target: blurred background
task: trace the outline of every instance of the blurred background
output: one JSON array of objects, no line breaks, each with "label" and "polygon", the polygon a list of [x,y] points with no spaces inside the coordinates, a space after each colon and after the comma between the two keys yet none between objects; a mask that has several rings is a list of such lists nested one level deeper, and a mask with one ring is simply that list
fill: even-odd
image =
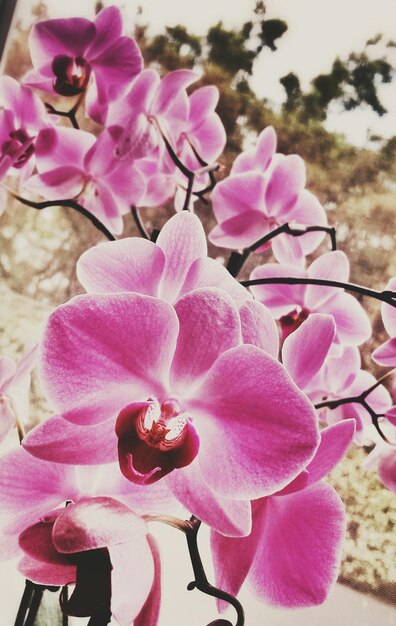
[{"label": "blurred background", "polygon": [[[3,65],[3,72],[18,79],[31,67],[27,39],[31,24],[38,19],[77,16],[93,17],[104,5],[117,4],[124,12],[126,32],[137,39],[147,65],[164,72],[187,67],[196,69],[202,78],[192,88],[206,84],[217,84],[221,94],[218,110],[227,132],[228,142],[221,160],[220,178],[226,176],[237,153],[252,144],[263,128],[272,123],[278,135],[278,151],[302,156],[307,164],[308,188],[319,197],[328,214],[329,222],[337,227],[338,247],[346,252],[351,261],[352,281],[381,290],[396,272],[395,237],[396,147],[396,1],[378,0],[374,3],[306,0],[216,0],[166,0],[130,0],[123,2],[96,2],[92,0],[44,1],[18,0]],[[10,200],[0,220],[0,260],[2,307],[2,352],[14,357],[39,330],[49,310],[82,290],[75,276],[75,263],[82,252],[104,238],[83,217],[61,207],[37,211]],[[380,617],[383,624],[394,623],[391,604],[396,596],[395,496],[383,488],[375,476],[360,467],[368,451],[356,448],[331,478],[343,498],[348,510],[348,533],[340,581],[388,604],[368,604],[337,589],[324,607],[292,615],[268,611],[248,596],[250,624],[333,624],[370,624]],[[180,622],[169,617],[185,610],[185,621],[194,626],[206,623],[200,594],[183,592],[189,579],[188,561],[170,576],[172,590],[166,592],[163,625]],[[369,354],[385,337],[377,301],[364,301],[372,320],[375,335],[361,348],[364,365],[377,376],[386,371],[374,365]],[[159,228],[174,211],[172,206],[142,208],[141,215],[148,229]],[[215,225],[209,205],[197,204],[196,209],[207,232]],[[36,397],[33,405],[32,424],[49,412],[35,385]],[[230,252],[210,245],[210,255],[224,261]],[[123,236],[137,235],[136,227],[128,215]],[[249,273],[253,265],[271,257],[251,258],[244,272]],[[184,548],[169,548],[169,561],[175,568],[172,549],[185,553]],[[70,108],[67,101],[56,104],[61,110]],[[215,617],[211,602],[207,621]],[[81,126],[88,128],[80,112]]]}]

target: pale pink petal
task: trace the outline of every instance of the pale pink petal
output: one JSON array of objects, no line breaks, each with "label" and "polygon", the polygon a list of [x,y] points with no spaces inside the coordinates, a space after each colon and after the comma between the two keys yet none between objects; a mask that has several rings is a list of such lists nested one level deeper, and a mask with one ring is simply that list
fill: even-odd
[{"label": "pale pink petal", "polygon": [[283,233],[275,237],[272,241],[272,251],[275,258],[280,264],[291,264],[299,266],[304,269],[305,265],[305,256],[300,238],[294,238]]},{"label": "pale pink petal", "polygon": [[246,171],[254,169],[263,172],[268,168],[276,149],[277,138],[275,130],[272,126],[268,126],[261,133],[258,138],[256,148],[242,153],[238,155],[233,164],[231,171],[232,174]]},{"label": "pale pink petal", "polygon": [[396,406],[394,406],[385,413],[385,417],[392,425],[396,426]]},{"label": "pale pink petal", "polygon": [[257,301],[251,300],[247,300],[239,310],[241,320],[243,341],[246,345],[249,343],[255,345],[276,358],[278,357],[279,351],[279,332],[275,320],[267,307]]},{"label": "pale pink petal", "polygon": [[207,372],[220,354],[237,345],[241,342],[241,330],[239,314],[235,304],[227,293],[218,289],[212,288],[210,289],[197,289],[187,294],[176,302],[175,308],[179,321],[180,327],[177,345],[171,369],[171,380],[172,388],[181,390],[190,395],[199,378]]},{"label": "pale pink petal", "polygon": [[200,220],[195,215],[186,211],[175,215],[169,220],[162,229],[156,243],[163,250],[165,257],[165,265],[159,291],[160,296],[169,302],[173,302],[177,297],[192,263],[197,259],[206,257],[207,253],[206,237]]},{"label": "pale pink petal", "polygon": [[13,408],[8,398],[4,396],[0,395],[0,443],[6,438],[11,431],[15,425],[16,421],[16,416]]},{"label": "pale pink petal", "polygon": [[381,345],[372,353],[372,357],[374,361],[380,365],[387,367],[392,367],[396,366],[396,338],[388,340]]},{"label": "pale pink petal", "polygon": [[152,108],[153,115],[167,116],[169,115],[179,117],[182,119],[186,117],[188,104],[186,99],[185,107],[178,104],[178,94],[184,90],[192,83],[198,79],[198,75],[194,72],[190,70],[180,69],[166,74],[162,79],[156,93],[155,101]]},{"label": "pale pink petal", "polygon": [[194,392],[194,397],[185,402],[187,411],[191,407],[200,441],[199,460],[203,476],[211,488],[229,497],[240,498],[255,498],[272,493],[284,486],[294,478],[311,459],[318,444],[317,418],[313,407],[306,397],[294,384],[283,366],[269,355],[254,346],[244,345],[229,350],[220,356],[210,370],[200,386]]},{"label": "pale pink petal", "polygon": [[15,374],[17,366],[14,360],[10,357],[6,355],[7,356],[0,357],[0,389],[3,393],[5,391],[11,382]]},{"label": "pale pink petal", "polygon": [[332,298],[321,305],[321,312],[330,314],[334,317],[336,324],[336,331],[339,342],[346,345],[359,345],[370,338],[372,331],[370,322],[367,314],[356,298],[349,294],[343,293],[339,293]]},{"label": "pale pink petal", "polygon": [[285,339],[282,350],[282,357],[283,363],[298,386],[303,390],[313,377],[319,370],[322,366],[334,339],[335,333],[335,322],[331,315],[312,314],[300,326]]},{"label": "pale pink petal", "polygon": [[236,280],[230,274],[223,265],[214,259],[210,258],[202,258],[194,261],[191,265],[180,292],[179,297],[195,289],[210,287],[220,288],[227,292],[232,298],[238,306],[251,299],[251,293]]},{"label": "pale pink petal", "polygon": [[326,598],[337,577],[345,531],[345,519],[344,508],[340,498],[332,487],[324,483],[319,483],[303,490],[286,496],[269,498],[259,510],[254,522],[257,526],[254,531],[261,535],[249,577],[249,581],[254,592],[259,599],[277,606],[289,607],[310,606],[322,603]]},{"label": "pale pink petal", "polygon": [[217,221],[221,224],[222,222],[242,213],[260,211],[265,214],[264,196],[267,183],[266,178],[261,174],[257,172],[245,172],[247,173],[237,174],[229,177],[217,184],[212,194],[213,211]]},{"label": "pale pink petal", "polygon": [[35,520],[66,500],[75,497],[76,490],[73,482],[74,476],[70,467],[38,460],[21,448],[19,448],[3,455],[0,459],[0,495],[2,506],[0,514],[1,540],[1,551],[2,558],[10,558],[18,554],[17,539],[20,532]]},{"label": "pale pink petal", "polygon": [[189,97],[190,112],[189,117],[189,123],[192,129],[194,129],[207,119],[207,118],[215,109],[219,100],[219,91],[217,87],[213,85],[206,85],[195,90]]},{"label": "pale pink petal", "polygon": [[[304,188],[299,195],[295,205],[293,207],[288,216],[288,222],[310,226],[327,226],[327,217],[324,209],[317,198],[310,192]],[[302,235],[298,239],[305,255],[309,254],[315,250],[326,236],[324,232],[313,232]]]},{"label": "pale pink petal", "polygon": [[19,123],[22,128],[32,130],[38,130],[43,127],[47,126],[49,122],[47,116],[45,107],[39,98],[28,88],[24,87],[14,79],[9,76],[2,76],[0,79],[1,97],[4,108],[12,110]]},{"label": "pale pink petal", "polygon": [[159,547],[156,540],[152,535],[148,535],[147,540],[151,550],[154,563],[154,577],[151,589],[146,601],[139,614],[134,621],[134,626],[146,626],[150,623],[150,626],[157,626],[160,608],[161,592],[161,564]]},{"label": "pale pink petal", "polygon": [[38,354],[38,345],[35,341],[26,351],[23,355],[18,363],[16,368],[15,373],[12,378],[12,381],[8,381],[8,387],[10,384],[13,386],[25,385],[30,376],[32,370],[35,366],[37,362]]},{"label": "pale pink petal", "polygon": [[274,168],[271,173],[270,179],[265,194],[265,201],[268,208],[268,214],[276,216],[281,223],[288,221],[289,217],[289,213],[294,206],[302,189],[305,185],[306,178],[304,161],[298,155],[290,155],[283,158]]},{"label": "pale pink petal", "polygon": [[69,166],[84,171],[84,157],[86,153],[95,143],[95,136],[88,132],[76,129],[60,127],[61,128],[46,128],[39,133],[35,142],[35,152],[38,171],[41,173],[53,170],[57,167],[65,167]]},{"label": "pale pink petal", "polygon": [[135,77],[129,92],[123,99],[110,104],[107,122],[108,127],[115,125],[118,126],[125,126],[128,131],[131,125],[141,112],[148,114],[150,104],[156,89],[160,82],[160,76],[155,70],[149,69],[145,69]]},{"label": "pale pink petal", "polygon": [[147,533],[146,525],[141,517],[137,516],[131,509],[121,502],[110,497],[96,497],[94,498],[82,498],[77,502],[65,507],[55,521],[52,534],[54,547],[61,553],[69,554],[106,547],[139,539],[140,542]]},{"label": "pale pink petal", "polygon": [[166,385],[170,363],[174,353],[178,328],[176,315],[172,307],[160,300],[134,293],[79,296],[57,309],[50,318],[44,335],[43,344],[42,374],[49,398],[69,420],[84,424],[94,424],[116,416],[122,408],[134,401],[145,401],[150,395],[161,396]]},{"label": "pale pink petal", "polygon": [[212,244],[223,247],[234,249],[242,249],[251,245],[263,237],[268,231],[268,221],[265,215],[258,211],[252,211],[248,210],[240,214],[227,219],[217,226],[210,232],[208,237]]},{"label": "pale pink petal", "polygon": [[136,237],[127,238],[114,242],[106,242],[89,249],[81,256],[77,263],[77,277],[87,292],[94,292],[98,293],[111,292],[133,291],[144,294],[156,296],[161,278],[165,262],[165,257],[160,247],[145,239]]},{"label": "pale pink petal", "polygon": [[119,626],[130,626],[142,609],[153,585],[154,577],[154,565],[152,552],[146,539],[139,537],[138,539],[118,544],[112,543],[108,548],[112,566],[111,579],[111,611]]},{"label": "pale pink petal", "polygon": [[[396,337],[396,307],[383,303],[381,309],[382,314],[382,318],[385,328],[387,332],[392,338]],[[388,290],[396,292],[396,278],[392,278],[386,286],[386,290]]]},{"label": "pale pink petal", "polygon": [[75,582],[76,578],[76,567],[72,565],[65,565],[50,563],[44,563],[24,556],[18,565],[18,569],[23,576],[34,583],[45,585],[63,586]]},{"label": "pale pink petal", "polygon": [[[122,210],[121,203],[118,202],[112,190],[107,186],[106,181],[97,180],[94,187],[91,187],[89,192],[82,197],[81,203],[107,227],[110,231],[116,235],[121,234],[123,229]],[[129,206],[127,210],[129,213]]]},{"label": "pale pink petal", "polygon": [[[274,316],[278,318],[292,311],[297,305],[304,306],[304,300],[306,285],[270,284],[251,286],[250,288],[255,298],[263,303],[270,309]],[[265,278],[289,277],[304,278],[308,275],[303,269],[293,265],[281,265],[268,263],[254,268],[249,280]]]},{"label": "pale pink petal", "polygon": [[307,467],[308,473],[308,484],[312,484],[326,477],[344,457],[352,441],[355,430],[355,420],[351,419],[339,422],[322,430],[320,443],[313,459]]},{"label": "pale pink petal", "polygon": [[[344,252],[338,250],[323,254],[313,261],[308,270],[308,277],[315,279],[324,279],[342,282],[348,282],[349,276],[349,261]],[[308,308],[318,311],[321,310],[321,306],[332,297],[339,292],[339,289],[325,286],[313,285],[308,285],[306,292],[306,304]]]},{"label": "pale pink petal", "polygon": [[44,173],[31,177],[25,186],[26,188],[39,194],[49,200],[53,200],[72,199],[82,191],[84,180],[83,173],[80,169],[73,166],[63,166]]},{"label": "pale pink petal", "polygon": [[93,465],[118,461],[117,440],[114,429],[114,420],[110,419],[99,424],[84,426],[73,424],[60,416],[53,416],[31,430],[23,439],[23,446],[29,453],[38,458],[59,463],[72,464],[86,464]]},{"label": "pale pink petal", "polygon": [[166,478],[167,484],[179,501],[194,515],[212,528],[228,536],[243,536],[248,535],[251,529],[251,509],[249,500],[238,500],[225,498],[213,491],[207,483],[202,474],[198,457],[189,465],[181,469],[172,471]]}]

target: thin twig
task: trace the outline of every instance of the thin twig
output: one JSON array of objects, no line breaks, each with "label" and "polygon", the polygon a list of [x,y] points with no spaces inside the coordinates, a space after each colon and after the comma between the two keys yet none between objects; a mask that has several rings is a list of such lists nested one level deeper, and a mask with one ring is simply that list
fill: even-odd
[{"label": "thin twig", "polygon": [[150,240],[150,236],[142,220],[138,211],[137,207],[133,206],[131,206],[131,214],[133,218],[139,232],[142,237],[146,239]]}]

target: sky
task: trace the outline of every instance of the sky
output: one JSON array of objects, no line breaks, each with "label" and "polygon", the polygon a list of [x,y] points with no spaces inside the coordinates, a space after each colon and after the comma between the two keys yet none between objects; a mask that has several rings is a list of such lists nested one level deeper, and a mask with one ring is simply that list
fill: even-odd
[{"label": "sky", "polygon": [[[344,58],[352,51],[361,51],[369,38],[380,32],[384,34],[384,40],[396,39],[396,0],[265,0],[268,17],[284,19],[288,23],[289,29],[278,42],[278,50],[274,53],[265,48],[256,65],[251,85],[259,97],[268,98],[278,109],[284,98],[284,91],[279,82],[280,77],[292,71],[298,75],[304,88],[308,87],[313,77],[320,73],[329,71],[336,56]],[[128,27],[136,22],[138,5],[142,5],[143,11],[140,21],[149,24],[150,33],[161,33],[165,25],[185,24],[192,33],[204,34],[210,26],[222,20],[226,27],[238,26],[251,17],[256,0],[116,0],[113,4],[125,7]],[[349,141],[362,146],[366,145],[368,132],[385,136],[396,135],[396,79],[393,85],[380,87],[381,100],[389,112],[381,118],[367,107],[351,113],[342,112],[334,106],[326,122],[329,130],[345,133]],[[93,17],[94,0],[46,0],[52,17],[66,17],[74,15]],[[26,14],[30,0],[19,0],[19,11],[21,15]],[[393,48],[393,63],[396,67],[396,52]]]}]

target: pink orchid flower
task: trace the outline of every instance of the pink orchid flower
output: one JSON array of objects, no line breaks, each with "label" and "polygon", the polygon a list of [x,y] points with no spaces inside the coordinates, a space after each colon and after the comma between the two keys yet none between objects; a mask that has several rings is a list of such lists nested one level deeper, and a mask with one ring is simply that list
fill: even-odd
[{"label": "pink orchid flower", "polygon": [[[391,338],[377,348],[373,353],[372,358],[379,364],[385,366],[392,367],[396,366],[396,308],[385,303],[383,303],[381,308],[382,314],[382,318],[385,329],[390,337]],[[392,278],[387,284],[386,289],[387,290],[396,292],[396,278]]]},{"label": "pink orchid flower", "polygon": [[[347,346],[339,353],[331,349],[321,368],[304,389],[308,396],[314,403],[329,400],[334,400],[358,396],[376,383],[375,377],[368,372],[361,369],[361,358],[358,348],[351,346]],[[356,423],[355,441],[356,445],[366,445],[372,442],[372,421],[368,411],[360,404],[355,402],[343,404],[334,409],[323,408],[319,412],[320,420],[328,424],[333,424],[342,420],[354,419]],[[391,407],[392,401],[389,393],[383,385],[378,385],[366,398],[368,404],[377,415],[383,415]],[[380,418],[381,427],[385,419]]]},{"label": "pink orchid flower", "polygon": [[145,185],[141,174],[132,166],[126,167],[114,157],[115,147],[114,141],[106,129],[96,140],[94,135],[85,131],[65,128],[43,130],[36,139],[36,153],[38,174],[30,178],[26,186],[50,200],[75,199],[92,213],[113,233],[120,234],[123,228],[122,215],[129,213],[131,205],[138,204],[144,192]]},{"label": "pink orchid flower", "polygon": [[89,117],[102,124],[106,117],[108,104],[119,98],[125,93],[133,78],[142,69],[142,57],[136,42],[129,37],[122,36],[122,17],[119,7],[111,6],[100,11],[94,22],[81,18],[56,19],[41,21],[33,26],[29,39],[29,45],[34,69],[25,76],[24,82],[31,87],[35,87],[47,92],[59,94],[63,96],[75,96],[87,91],[87,108]]},{"label": "pink orchid flower", "polygon": [[[101,294],[80,296],[56,310],[49,320],[43,343],[42,373],[49,397],[64,419],[82,426],[75,429],[74,444],[95,428],[96,446],[82,462],[109,462],[101,450],[116,452],[117,440],[121,470],[132,482],[148,484],[167,475],[167,483],[182,503],[201,519],[216,523],[216,516],[207,509],[198,489],[202,483],[219,496],[219,509],[226,500],[260,497],[281,488],[300,472],[315,452],[318,437],[316,413],[304,394],[298,389],[280,363],[264,351],[251,344],[248,335],[255,316],[241,315],[231,297],[221,289],[194,289],[178,299],[174,307],[159,299],[135,293]],[[237,510],[228,512],[230,535],[239,524],[239,534],[249,532],[249,515],[238,505]],[[37,437],[41,454],[54,445],[54,440],[39,431]],[[246,318],[242,338],[241,317]],[[60,425],[60,438],[65,438]],[[224,524],[217,518],[217,527]]]},{"label": "pink orchid flower", "polygon": [[[311,285],[264,284],[250,287],[253,295],[267,306],[279,321],[284,338],[297,328],[314,312],[324,313],[332,315],[336,323],[336,332],[335,343],[345,345],[359,345],[368,339],[371,334],[371,326],[367,315],[362,307],[354,297],[335,287]],[[279,264],[267,264],[256,267],[251,274],[251,279],[270,278],[281,277],[323,279],[347,282],[349,277],[349,262],[345,254],[340,251],[334,251],[322,255],[312,262],[307,271],[293,265]]]},{"label": "pink orchid flower", "polygon": [[1,533],[0,552],[2,560],[22,556],[19,566],[21,573],[31,581],[46,585],[60,585],[77,584],[73,593],[63,608],[67,614],[85,616],[110,609],[120,626],[143,626],[157,623],[160,594],[160,567],[158,550],[153,539],[147,535],[147,527],[140,514],[164,509],[164,503],[172,503],[172,498],[162,485],[139,489],[124,479],[115,466],[106,466],[106,471],[101,474],[101,467],[85,468],[41,461],[20,448],[2,456],[0,460],[0,498],[2,514],[0,522]]},{"label": "pink orchid flower", "polygon": [[[257,242],[265,235],[284,223],[293,222],[303,225],[327,225],[326,214],[315,196],[305,189],[306,176],[304,162],[298,155],[285,156],[278,153],[274,154],[276,143],[275,131],[270,127],[262,132],[258,140],[256,149],[242,153],[236,161],[229,177],[219,183],[214,190],[212,196],[213,211],[218,223],[208,237],[215,245],[235,249],[245,248]],[[278,261],[303,266],[305,262],[305,256],[313,251],[323,239],[323,233],[309,233],[297,239],[283,233],[272,240],[272,251]],[[259,247],[256,252],[260,252],[268,248],[269,244]]]},{"label": "pink orchid flower", "polygon": [[188,292],[200,287],[218,287],[227,291],[239,306],[252,297],[248,291],[239,284],[219,262],[207,257],[207,246],[205,233],[201,221],[190,212],[184,211],[170,218],[160,232],[156,243],[137,237],[127,238],[114,242],[100,244],[86,251],[80,258],[77,264],[77,276],[88,293],[114,293],[128,291],[159,297],[171,304]]},{"label": "pink orchid flower", "polygon": [[44,106],[38,97],[27,88],[22,86],[15,80],[8,76],[2,76],[0,80],[0,89],[2,109],[0,113],[0,181],[4,178],[10,170],[18,173],[22,182],[30,176],[34,168],[34,147],[35,137],[41,129],[51,126]]},{"label": "pink orchid flower", "polygon": [[22,357],[17,365],[12,358],[5,356],[0,358],[0,443],[5,439],[15,425],[17,419],[22,423],[26,423],[28,416],[30,377],[31,372],[36,363],[38,347],[35,343]]},{"label": "pink orchid flower", "polygon": [[[324,429],[321,433],[321,441],[313,459],[302,472],[287,487],[272,495],[252,502],[253,521],[251,534],[243,538],[229,538],[212,530],[211,545],[215,569],[216,585],[235,596],[238,592],[246,579],[254,594],[261,600],[276,606],[291,608],[320,604],[325,600],[337,577],[346,527],[344,508],[341,500],[332,486],[322,480],[342,459],[350,444],[354,430],[354,420],[349,420]],[[225,603],[219,601],[219,610],[225,609]]]}]

